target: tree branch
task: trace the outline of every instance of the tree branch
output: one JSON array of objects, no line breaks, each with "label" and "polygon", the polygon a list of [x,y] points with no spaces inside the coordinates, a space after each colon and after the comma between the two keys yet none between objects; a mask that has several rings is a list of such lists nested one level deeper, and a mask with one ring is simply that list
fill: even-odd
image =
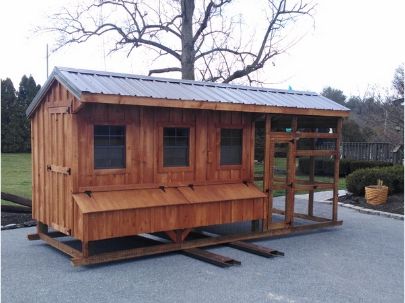
[{"label": "tree branch", "polygon": [[181,68],[177,67],[167,67],[169,68],[154,69],[149,71],[148,76],[152,76],[150,75],[158,73],[177,72],[181,72]]}]

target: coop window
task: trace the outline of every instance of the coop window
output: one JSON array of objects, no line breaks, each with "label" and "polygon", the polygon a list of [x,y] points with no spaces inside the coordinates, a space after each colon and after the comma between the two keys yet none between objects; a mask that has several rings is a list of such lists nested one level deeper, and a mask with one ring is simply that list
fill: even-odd
[{"label": "coop window", "polygon": [[163,167],[180,167],[189,166],[189,142],[190,128],[163,128]]},{"label": "coop window", "polygon": [[242,162],[242,129],[227,129],[223,128],[221,131],[221,140],[220,163],[222,165],[240,165]]},{"label": "coop window", "polygon": [[94,165],[95,169],[125,168],[125,126],[107,125],[94,125]]}]

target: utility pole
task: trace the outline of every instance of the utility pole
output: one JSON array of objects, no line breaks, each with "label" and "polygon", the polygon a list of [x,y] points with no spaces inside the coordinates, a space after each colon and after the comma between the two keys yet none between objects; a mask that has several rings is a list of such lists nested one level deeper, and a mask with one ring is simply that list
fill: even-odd
[{"label": "utility pole", "polygon": [[49,59],[48,44],[46,44],[46,79],[48,79],[49,73],[49,61],[48,63]]}]

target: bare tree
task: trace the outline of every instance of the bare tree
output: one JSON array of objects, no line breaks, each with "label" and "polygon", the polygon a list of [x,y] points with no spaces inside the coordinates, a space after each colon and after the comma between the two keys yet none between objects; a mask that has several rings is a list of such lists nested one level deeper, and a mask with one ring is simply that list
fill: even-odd
[{"label": "bare tree", "polygon": [[403,64],[399,65],[395,71],[394,77],[392,83],[394,88],[396,92],[399,97],[404,98],[404,64],[402,63]]},{"label": "bare tree", "polygon": [[[180,72],[183,79],[200,79],[204,81],[218,81],[227,83],[239,78],[247,78],[250,83],[257,80],[252,77],[254,72],[262,69],[269,60],[285,52],[295,43],[288,35],[290,27],[295,25],[301,16],[310,16],[315,5],[299,1],[289,5],[286,0],[267,0],[267,7],[263,8],[267,14],[266,26],[258,33],[248,39],[243,35],[244,25],[241,16],[228,16],[225,12],[234,0],[205,0],[201,1],[189,0],[95,0],[90,4],[73,8],[66,8],[51,17],[54,25],[46,29],[59,33],[58,48],[75,43],[83,43],[96,36],[108,36],[108,40],[113,41],[110,51],[126,50],[128,57],[135,48],[148,47],[157,54],[156,59],[171,57],[173,65],[150,70],[149,74]],[[257,5],[256,1],[251,5]]]}]

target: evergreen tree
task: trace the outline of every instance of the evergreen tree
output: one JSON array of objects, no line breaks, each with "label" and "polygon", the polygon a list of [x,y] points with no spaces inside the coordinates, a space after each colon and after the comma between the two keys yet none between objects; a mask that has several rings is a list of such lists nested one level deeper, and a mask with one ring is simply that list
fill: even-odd
[{"label": "evergreen tree", "polygon": [[344,95],[343,91],[336,89],[333,88],[329,86],[329,87],[324,88],[321,94],[322,95],[329,99],[330,99],[342,105],[345,105],[346,96]]},{"label": "evergreen tree", "polygon": [[1,107],[2,111],[1,116],[2,119],[1,124],[1,151],[6,153],[9,152],[30,152],[30,122],[25,113],[26,109],[33,99],[40,88],[40,86],[36,84],[32,76],[28,77],[24,75],[21,80],[18,93],[16,91],[12,82],[9,78],[1,81]]},{"label": "evergreen tree", "polygon": [[21,80],[19,87],[17,102],[18,100],[18,108],[20,127],[19,126],[21,142],[20,149],[21,152],[29,152],[31,149],[30,126],[30,122],[25,113],[26,110],[39,90],[41,85],[37,85],[34,79],[31,75],[28,77],[24,75]]},{"label": "evergreen tree", "polygon": [[15,135],[14,131],[15,129],[15,116],[17,101],[17,94],[11,79],[7,78],[6,80],[1,80],[1,132],[1,148],[2,152],[13,152],[16,148],[15,139],[14,141]]}]

